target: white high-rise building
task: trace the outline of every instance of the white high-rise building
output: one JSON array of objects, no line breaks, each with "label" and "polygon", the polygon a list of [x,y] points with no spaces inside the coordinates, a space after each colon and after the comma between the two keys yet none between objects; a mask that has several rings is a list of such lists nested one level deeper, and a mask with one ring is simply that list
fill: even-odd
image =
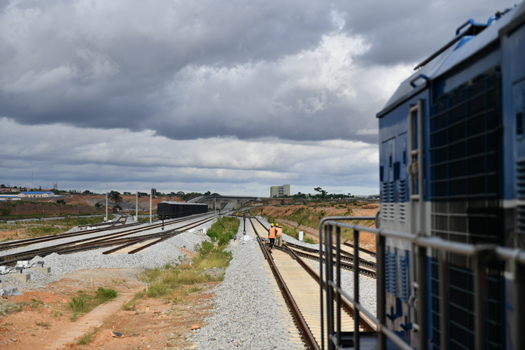
[{"label": "white high-rise building", "polygon": [[290,185],[288,184],[284,184],[286,185],[278,186],[271,186],[270,191],[270,197],[281,197],[285,195],[290,195]]}]

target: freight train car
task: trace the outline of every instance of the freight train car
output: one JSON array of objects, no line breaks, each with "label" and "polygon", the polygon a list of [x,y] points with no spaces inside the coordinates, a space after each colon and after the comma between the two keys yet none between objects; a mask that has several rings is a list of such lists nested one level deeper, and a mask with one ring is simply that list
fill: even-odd
[{"label": "freight train car", "polygon": [[[484,24],[469,20],[458,28],[453,39],[416,67],[416,72],[402,83],[383,109],[378,113],[380,150],[380,230],[367,230],[378,235],[378,300],[377,313],[380,336],[381,347],[411,349],[525,349],[525,188],[525,3],[511,9],[497,13]],[[345,227],[335,222],[329,225]]]},{"label": "freight train car", "polygon": [[157,209],[157,213],[160,220],[168,219],[197,214],[204,213],[208,212],[208,204],[195,203],[175,202],[169,202],[165,201],[158,204]]}]

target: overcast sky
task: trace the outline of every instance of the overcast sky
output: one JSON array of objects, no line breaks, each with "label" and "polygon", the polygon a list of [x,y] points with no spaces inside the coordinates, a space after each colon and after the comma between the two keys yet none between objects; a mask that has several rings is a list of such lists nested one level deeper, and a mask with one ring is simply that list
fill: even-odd
[{"label": "overcast sky", "polygon": [[0,2],[0,183],[29,187],[34,173],[34,185],[49,188],[56,180],[60,189],[136,191],[155,187],[160,191],[210,191],[225,194],[269,196],[270,185],[291,184],[292,192],[312,192],[318,185],[332,192],[359,194],[379,193],[378,178],[377,120],[375,116],[402,80],[411,74],[413,67],[451,39],[457,27],[470,18],[483,23],[497,11],[513,6],[518,1],[458,0],[425,1],[413,0],[363,0],[328,1],[323,0],[181,1],[156,0],[144,1],[118,0],[14,0]]}]

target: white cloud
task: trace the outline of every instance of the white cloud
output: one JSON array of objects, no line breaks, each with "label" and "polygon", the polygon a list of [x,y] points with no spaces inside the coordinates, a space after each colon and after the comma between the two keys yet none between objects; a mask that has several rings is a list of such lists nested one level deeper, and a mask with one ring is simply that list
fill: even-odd
[{"label": "white cloud", "polygon": [[124,183],[137,183],[144,182],[168,184],[182,183],[193,184],[206,183],[218,190],[228,186],[248,184],[262,195],[269,184],[290,183],[297,186],[306,186],[310,183],[333,186],[335,182],[348,181],[348,185],[375,188],[375,175],[364,179],[361,174],[373,172],[377,167],[377,151],[375,147],[359,142],[339,140],[312,142],[305,144],[274,140],[241,140],[233,138],[215,138],[191,140],[172,140],[155,135],[153,131],[131,132],[124,129],[106,130],[83,128],[59,125],[24,126],[5,118],[0,118],[0,129],[9,131],[0,143],[3,151],[0,167],[3,173],[0,183],[27,180],[28,169],[33,169],[42,178],[43,172],[48,182],[57,181],[78,183],[87,188],[97,188],[102,184],[118,179]]}]

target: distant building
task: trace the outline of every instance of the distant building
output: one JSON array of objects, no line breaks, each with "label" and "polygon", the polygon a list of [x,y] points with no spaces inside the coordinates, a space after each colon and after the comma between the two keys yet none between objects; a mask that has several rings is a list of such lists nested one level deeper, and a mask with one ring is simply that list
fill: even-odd
[{"label": "distant building", "polygon": [[20,189],[16,188],[0,188],[0,192],[3,193],[16,193],[21,191]]},{"label": "distant building", "polygon": [[270,191],[270,197],[281,197],[285,195],[290,195],[290,185],[288,184],[284,184],[286,185],[278,186],[271,186]]},{"label": "distant building", "polygon": [[19,194],[18,197],[23,198],[37,198],[50,197],[54,195],[52,192],[23,192]]},{"label": "distant building", "polygon": [[16,200],[20,200],[18,196],[19,195],[13,194],[15,195],[0,195],[0,201],[7,201]]}]

